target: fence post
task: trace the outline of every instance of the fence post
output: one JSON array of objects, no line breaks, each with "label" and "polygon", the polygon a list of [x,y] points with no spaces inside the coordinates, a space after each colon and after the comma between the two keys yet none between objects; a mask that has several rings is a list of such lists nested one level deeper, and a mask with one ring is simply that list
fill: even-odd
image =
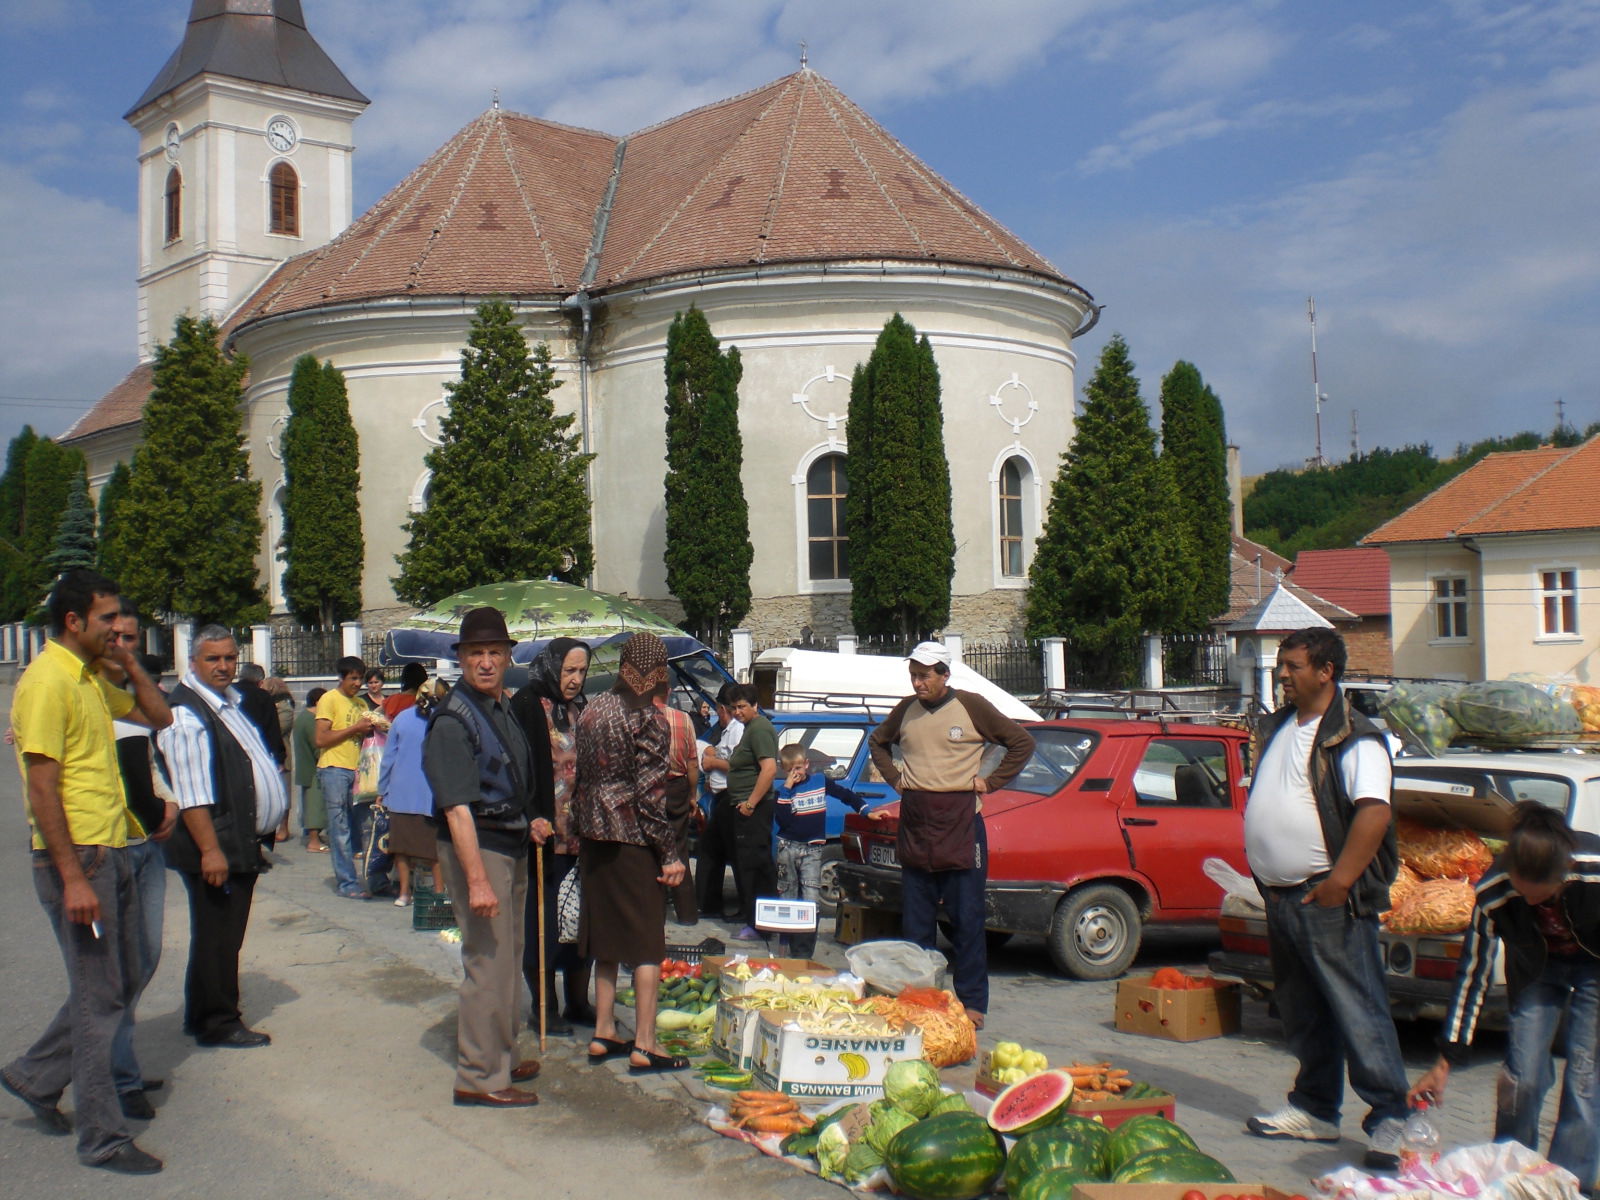
[{"label": "fence post", "polygon": [[174,653],[174,671],[181,677],[188,668],[188,661],[191,655],[194,626],[192,621],[182,620],[173,622]]},{"label": "fence post", "polygon": [[1144,655],[1143,678],[1145,687],[1151,689],[1161,689],[1164,685],[1163,639],[1158,633],[1144,636]]},{"label": "fence post", "polygon": [[944,634],[943,643],[950,654],[952,665],[963,663],[963,656],[964,636],[959,633],[948,633]]},{"label": "fence post", "polygon": [[359,621],[347,621],[340,624],[341,642],[341,655],[349,657],[360,657],[362,652],[362,643],[363,637],[362,626]]},{"label": "fence post", "polygon": [[857,651],[857,638],[855,633],[838,635],[836,645],[837,652],[842,655],[855,655]]},{"label": "fence post", "polygon": [[1066,690],[1065,639],[1060,637],[1048,637],[1041,640],[1042,647],[1045,690]]},{"label": "fence post", "polygon": [[730,645],[733,662],[732,667],[734,677],[742,682],[749,681],[753,658],[753,637],[750,630],[741,628],[732,630],[730,636]]},{"label": "fence post", "polygon": [[270,626],[263,624],[251,625],[252,661],[260,666],[267,677],[273,675],[272,662],[271,633]]}]

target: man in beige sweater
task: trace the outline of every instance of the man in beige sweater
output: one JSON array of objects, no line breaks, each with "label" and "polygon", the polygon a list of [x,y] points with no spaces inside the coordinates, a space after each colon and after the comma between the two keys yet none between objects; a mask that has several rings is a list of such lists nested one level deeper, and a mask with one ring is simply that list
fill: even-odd
[{"label": "man in beige sweater", "polygon": [[[1035,745],[1030,735],[980,695],[949,688],[950,653],[941,643],[928,641],[915,646],[908,663],[914,695],[899,702],[869,739],[873,762],[889,784],[901,793],[897,849],[902,875],[902,933],[906,939],[931,950],[936,944],[938,910],[942,904],[952,930],[954,991],[977,1026],[983,1028],[988,1001],[985,917],[987,850],[980,796],[1007,784],[1026,763]],[[984,750],[993,743],[1007,749],[998,767],[986,776],[979,773]],[[896,763],[890,747],[899,745],[901,762]]]}]

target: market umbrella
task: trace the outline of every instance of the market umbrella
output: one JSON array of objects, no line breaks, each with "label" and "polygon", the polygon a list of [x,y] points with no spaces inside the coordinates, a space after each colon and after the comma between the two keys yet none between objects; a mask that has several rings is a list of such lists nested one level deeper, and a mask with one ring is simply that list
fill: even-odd
[{"label": "market umbrella", "polygon": [[513,662],[528,664],[553,637],[578,638],[593,646],[643,630],[655,633],[666,642],[669,655],[678,656],[706,649],[705,645],[642,606],[622,597],[552,580],[525,580],[479,586],[451,595],[405,619],[385,635],[379,663],[390,666],[416,661],[431,665],[437,659],[455,660],[451,645],[457,640],[462,616],[474,608],[488,606],[503,612],[510,632],[519,644],[513,649]]}]

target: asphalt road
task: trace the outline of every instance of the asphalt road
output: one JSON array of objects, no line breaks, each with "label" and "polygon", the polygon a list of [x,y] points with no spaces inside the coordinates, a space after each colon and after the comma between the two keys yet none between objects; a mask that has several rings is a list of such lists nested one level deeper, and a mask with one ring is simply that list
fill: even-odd
[{"label": "asphalt road", "polygon": [[[260,884],[242,962],[246,1020],[273,1035],[273,1046],[256,1050],[202,1050],[181,1034],[181,984],[188,937],[184,889],[169,888],[164,961],[141,1006],[137,1043],[146,1074],[168,1081],[152,1098],[158,1117],[134,1127],[139,1144],[168,1162],[158,1177],[115,1180],[120,1195],[178,1197],[433,1197],[519,1195],[619,1197],[647,1186],[653,1200],[728,1193],[789,1198],[843,1195],[833,1187],[712,1133],[695,1120],[705,1105],[682,1075],[635,1080],[619,1068],[587,1065],[581,1041],[551,1039],[534,1109],[510,1113],[454,1108],[450,1102],[459,953],[436,935],[411,931],[408,911],[334,896],[327,855],[306,855],[295,840]],[[1242,1134],[1245,1117],[1279,1105],[1295,1068],[1263,1003],[1247,1000],[1238,1035],[1185,1044],[1118,1033],[1112,1027],[1115,982],[1073,983],[1054,976],[1042,942],[1019,939],[992,955],[993,1003],[981,1046],[1014,1039],[1058,1061],[1107,1058],[1178,1096],[1178,1121],[1239,1177],[1304,1192],[1309,1178],[1360,1158],[1359,1106],[1347,1104],[1344,1142],[1331,1146],[1266,1141]],[[58,950],[32,892],[20,782],[9,753],[0,776],[0,1062],[25,1049],[65,996]],[[53,1197],[102,1196],[111,1177],[77,1164],[71,1138],[45,1137],[17,1101],[0,1093],[0,1145],[5,1195]],[[1498,1035],[1487,1035],[1474,1066],[1455,1072],[1440,1123],[1447,1146],[1489,1140]],[[1213,941],[1192,937],[1151,939],[1136,970],[1172,963],[1200,969]],[[1403,1026],[1402,1037],[1413,1078],[1432,1060],[1432,1027]],[[674,928],[668,940],[696,941],[709,933],[729,940],[725,925],[704,921],[692,931]],[[971,1067],[946,1072],[951,1085],[970,1084]],[[842,951],[825,938],[818,954],[835,959]],[[0,709],[8,709],[10,687],[0,687]]]}]

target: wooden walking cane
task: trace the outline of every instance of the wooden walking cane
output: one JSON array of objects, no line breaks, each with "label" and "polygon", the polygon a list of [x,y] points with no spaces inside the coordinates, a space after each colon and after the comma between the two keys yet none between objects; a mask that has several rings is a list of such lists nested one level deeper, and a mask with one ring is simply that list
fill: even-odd
[{"label": "wooden walking cane", "polygon": [[550,993],[547,979],[548,959],[546,948],[546,935],[544,846],[535,844],[534,855],[536,866],[538,955],[539,959],[538,984],[540,992],[537,1005],[539,1016],[539,1048],[542,1055],[547,1049],[547,1010]]}]

